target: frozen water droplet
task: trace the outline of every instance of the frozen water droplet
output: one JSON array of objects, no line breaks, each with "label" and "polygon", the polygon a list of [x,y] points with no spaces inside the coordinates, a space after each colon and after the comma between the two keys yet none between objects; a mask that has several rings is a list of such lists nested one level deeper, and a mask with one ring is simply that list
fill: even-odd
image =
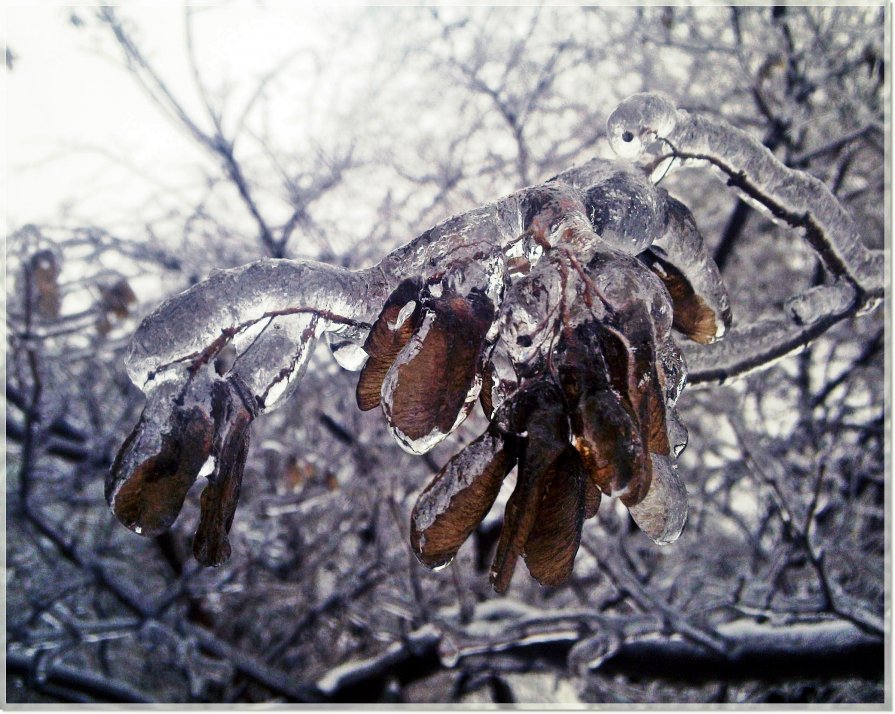
[{"label": "frozen water droplet", "polygon": [[666,403],[672,407],[677,401],[684,388],[687,378],[687,367],[683,354],[673,338],[670,334],[665,340],[657,345],[657,354],[660,377],[663,381]]},{"label": "frozen water droplet", "polygon": [[[394,323],[388,323],[388,327],[393,331],[397,331],[413,313],[417,305],[416,301],[411,300],[402,307],[395,319]],[[440,282],[439,284],[438,283],[440,289]]]},{"label": "frozen water droplet", "polygon": [[216,460],[214,456],[210,455],[205,461],[197,475],[197,477],[206,477],[213,473],[216,465]]},{"label": "frozen water droplet", "polygon": [[675,458],[679,457],[687,446],[689,437],[687,428],[680,419],[677,411],[673,406],[667,410],[666,419],[669,441],[671,445],[672,451]]},{"label": "frozen water droplet", "polygon": [[675,127],[677,116],[676,107],[667,99],[659,95],[642,93],[633,95],[622,102],[612,113],[607,122],[607,131],[611,147],[621,158],[634,159],[640,156],[657,137],[666,137]]},{"label": "frozen water droplet", "polygon": [[688,501],[686,489],[678,475],[676,466],[669,457],[651,454],[653,476],[649,491],[641,502],[629,508],[630,514],[639,527],[656,543],[660,545],[670,544],[680,536],[686,521],[688,510]]},{"label": "frozen water droplet", "polygon": [[326,332],[327,343],[336,362],[344,369],[351,371],[360,371],[364,366],[368,358],[368,356],[361,345],[351,339],[334,332]]}]

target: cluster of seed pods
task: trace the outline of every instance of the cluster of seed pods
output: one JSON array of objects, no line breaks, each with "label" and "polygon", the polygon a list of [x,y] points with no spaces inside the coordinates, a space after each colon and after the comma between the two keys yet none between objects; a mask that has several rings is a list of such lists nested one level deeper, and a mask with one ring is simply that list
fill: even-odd
[{"label": "cluster of seed pods", "polygon": [[[685,363],[672,335],[673,326],[696,341],[709,342],[722,336],[731,318],[718,274],[688,277],[669,257],[690,249],[699,255],[702,269],[713,270],[688,210],[659,191],[649,191],[621,170],[586,193],[558,182],[529,194],[522,238],[540,251],[537,261],[519,260],[497,305],[479,285],[465,292],[439,284],[438,297],[411,281],[403,283],[388,299],[363,348],[370,356],[357,385],[360,408],[381,406],[397,436],[428,439],[463,421],[477,395],[490,424],[487,430],[452,459],[421,494],[411,516],[411,544],[421,563],[434,568],[445,566],[492,507],[505,478],[516,468],[516,483],[507,505],[491,573],[492,585],[501,593],[507,588],[521,554],[533,576],[544,585],[560,585],[570,576],[585,520],[596,514],[603,496],[620,498],[640,527],[658,544],[672,543],[682,531],[687,513],[687,495],[674,464],[688,437],[674,407],[686,379]],[[701,279],[715,288],[706,295],[693,290]],[[654,243],[664,239],[668,251]]]},{"label": "cluster of seed pods", "polygon": [[721,338],[731,322],[726,290],[688,210],[631,164],[594,160],[545,182],[441,223],[367,270],[353,271],[316,263],[266,260],[217,274],[166,302],[144,320],[132,343],[127,369],[147,394],[146,409],[116,458],[106,485],[107,500],[119,520],[137,533],[153,537],[173,525],[196,478],[208,476],[193,553],[202,564],[219,565],[231,555],[228,541],[248,449],[248,426],[255,417],[284,403],[302,376],[315,341],[325,333],[337,362],[359,372],[356,403],[364,410],[380,407],[399,445],[413,453],[425,453],[457,428],[479,402],[490,422],[486,432],[451,459],[422,493],[412,513],[411,543],[420,561],[433,568],[447,564],[493,505],[502,483],[515,467],[516,475],[492,569],[493,587],[506,590],[520,555],[540,583],[560,585],[571,573],[584,519],[594,516],[603,497],[619,497],[640,527],[659,544],[677,538],[686,518],[686,493],[674,464],[687,439],[674,407],[687,375],[673,332],[705,344]]}]

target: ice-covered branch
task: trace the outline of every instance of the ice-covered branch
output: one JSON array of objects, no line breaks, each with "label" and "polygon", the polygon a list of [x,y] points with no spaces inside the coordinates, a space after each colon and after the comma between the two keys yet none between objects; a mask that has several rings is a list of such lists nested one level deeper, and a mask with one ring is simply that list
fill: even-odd
[{"label": "ice-covered branch", "polygon": [[542,584],[559,585],[570,575],[585,519],[595,516],[602,496],[621,498],[639,527],[658,543],[671,543],[681,533],[687,514],[686,490],[676,472],[676,459],[686,444],[686,430],[674,409],[687,372],[671,328],[706,347],[691,356],[692,383],[718,381],[765,365],[882,297],[876,255],[863,247],[854,222],[819,181],[783,167],[761,146],[733,128],[681,113],[659,97],[640,94],[624,102],[609,120],[610,135],[616,150],[641,149],[646,138],[676,144],[679,157],[705,158],[726,171],[732,183],[805,232],[839,280],[790,299],[785,320],[746,327],[724,341],[732,316],[726,287],[689,210],[630,163],[593,160],[537,185],[445,220],[384,257],[376,266],[358,272],[310,261],[266,260],[218,273],[167,301],[144,320],[133,340],[127,364],[130,376],[149,397],[141,419],[119,452],[106,485],[106,498],[121,521],[139,534],[155,536],[171,526],[197,476],[208,475],[193,552],[204,565],[220,565],[230,554],[228,539],[248,448],[249,422],[283,403],[301,379],[317,339],[326,334],[338,364],[360,373],[355,396],[362,411],[380,407],[396,440],[408,453],[425,454],[460,425],[479,399],[491,426],[445,466],[420,497],[412,516],[411,541],[419,560],[432,568],[447,563],[491,508],[504,476],[518,465],[517,487],[507,509],[491,575],[495,589],[505,591],[520,556]]},{"label": "ice-covered branch", "polygon": [[788,304],[788,314],[733,328],[724,341],[695,349],[689,345],[684,346],[688,369],[688,384],[693,386],[718,384],[770,366],[778,360],[804,347],[838,323],[856,314],[857,310],[854,300],[854,289],[847,285],[836,284],[832,286],[823,286],[794,297]]},{"label": "ice-covered branch", "polygon": [[610,115],[608,127],[611,146],[621,156],[634,160],[649,151],[671,152],[675,161],[704,160],[722,171],[730,185],[793,227],[800,228],[831,274],[854,283],[859,290],[860,303],[881,298],[884,284],[882,251],[868,249],[864,244],[860,230],[852,217],[820,180],[804,172],[788,168],[758,141],[745,132],[722,121],[678,110],[666,97],[654,94],[638,94],[627,99]]},{"label": "ice-covered branch", "polygon": [[[676,682],[704,683],[719,680],[746,680],[773,681],[789,676],[874,678],[881,674],[883,639],[863,633],[851,623],[835,620],[788,624],[778,626],[739,620],[720,625],[718,629],[730,647],[721,652],[692,641],[657,637],[655,630],[629,636],[619,632],[607,639],[601,635],[598,655],[582,659],[586,618],[571,617],[551,624],[530,622],[530,635],[519,634],[522,623],[494,620],[491,639],[479,636],[476,645],[457,648],[454,635],[427,624],[375,656],[346,662],[327,673],[316,685],[326,701],[356,701],[384,688],[391,677],[407,684],[442,668],[453,668],[466,658],[507,656],[519,661],[549,661],[561,667],[580,664],[579,673],[584,674],[588,669],[608,676],[657,677]],[[513,628],[513,636],[503,634],[506,626]]]},{"label": "ice-covered branch", "polygon": [[372,271],[351,272],[339,267],[315,262],[265,259],[238,268],[214,272],[208,279],[167,300],[143,321],[131,344],[127,360],[128,373],[135,384],[142,385],[156,377],[160,371],[200,356],[224,334],[230,343],[255,325],[279,318],[300,315],[307,319],[316,313],[328,322],[346,326],[359,325],[369,327],[378,312],[376,303],[385,297],[388,284],[382,275]]}]

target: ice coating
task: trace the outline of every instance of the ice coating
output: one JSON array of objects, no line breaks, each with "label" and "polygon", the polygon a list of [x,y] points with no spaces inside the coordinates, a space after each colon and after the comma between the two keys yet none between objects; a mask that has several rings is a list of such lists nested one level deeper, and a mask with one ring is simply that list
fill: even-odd
[{"label": "ice coating", "polygon": [[142,385],[156,372],[184,362],[200,354],[227,330],[242,331],[271,316],[279,314],[325,312],[325,318],[340,323],[371,323],[376,315],[376,304],[387,296],[389,281],[377,270],[353,272],[338,267],[314,262],[264,259],[238,268],[216,272],[206,280],[165,301],[142,322],[130,345],[126,363],[129,376],[135,384]]},{"label": "ice coating", "polygon": [[637,504],[629,507],[630,514],[639,527],[658,545],[672,544],[680,535],[686,522],[688,510],[687,490],[677,474],[677,465],[668,457],[651,454],[653,473],[651,485],[644,499]]},{"label": "ice coating", "polygon": [[557,313],[562,299],[563,286],[555,264],[551,259],[540,261],[530,274],[520,279],[512,286],[505,299],[501,319],[502,344],[514,365],[521,366],[531,363],[548,352],[556,330],[548,317]]},{"label": "ice coating", "polygon": [[[495,493],[520,444],[545,430],[544,419],[571,425],[583,400],[615,409],[609,416],[592,407],[593,447],[603,453],[590,466],[608,471],[604,482],[626,484],[634,518],[658,542],[670,542],[680,533],[686,513],[686,495],[673,463],[686,444],[687,432],[673,407],[686,381],[686,364],[672,337],[672,324],[691,305],[705,303],[722,327],[712,324],[710,339],[719,339],[726,328],[726,293],[689,213],[634,164],[595,159],[533,187],[444,220],[366,270],[354,271],[311,261],[265,260],[212,274],[207,280],[168,300],[144,320],[132,342],[127,362],[129,376],[147,392],[147,409],[116,461],[110,481],[111,504],[119,487],[129,487],[128,499],[172,461],[177,489],[200,474],[209,478],[196,545],[200,563],[218,565],[230,554],[227,538],[248,448],[248,424],[260,414],[283,404],[301,379],[317,340],[324,336],[336,361],[346,369],[361,370],[356,397],[362,410],[381,406],[394,438],[409,453],[424,454],[462,424],[479,397],[492,426],[473,447],[451,461],[421,499],[414,516],[420,555],[431,568],[449,561],[455,539],[468,536],[465,508],[478,512]],[[583,513],[596,514],[602,480],[582,477],[584,462],[570,433],[548,439],[525,456],[533,460],[538,448],[559,450],[564,459],[550,479],[551,502],[542,511],[551,523],[527,524],[531,537],[525,560],[539,580],[565,577],[565,566],[554,571],[549,550],[562,542],[566,566],[571,570]],[[513,398],[531,387],[555,394],[549,410]],[[163,522],[149,518],[130,523],[142,532]],[[171,518],[178,490],[161,503]],[[550,534],[553,519],[566,524],[561,538]],[[190,427],[184,440],[170,437],[184,424]],[[515,500],[537,508],[537,497]],[[470,483],[485,468],[484,482]]]},{"label": "ice coating", "polygon": [[[303,375],[317,339],[322,331],[324,322],[314,314],[301,313],[273,318],[245,351],[237,356],[231,369],[240,376],[259,401],[259,406],[266,411],[273,408],[289,396]],[[283,363],[284,355],[292,355],[287,362]]]},{"label": "ice coating", "polygon": [[[453,498],[462,491],[468,488],[477,477],[484,473],[503,446],[501,439],[490,434],[486,434],[468,446],[445,466],[442,476],[434,481],[431,487],[422,494],[414,509],[414,528],[424,534],[435,522],[438,517],[447,511]],[[421,536],[420,548],[425,546],[425,535]]]},{"label": "ice coating", "polygon": [[684,350],[688,367],[688,382],[693,385],[702,385],[722,383],[734,377],[741,377],[757,370],[764,369],[786,356],[802,348],[850,311],[828,313],[811,324],[800,325],[789,316],[771,318],[732,329],[725,340],[699,349],[686,346]]},{"label": "ice coating", "polygon": [[599,292],[615,310],[639,303],[645,304],[649,309],[657,337],[664,338],[670,331],[672,316],[667,293],[659,279],[637,259],[614,251],[604,250],[596,252],[587,267],[588,275]]},{"label": "ice coating", "polygon": [[811,325],[832,314],[838,314],[848,309],[855,299],[855,291],[853,286],[841,281],[832,285],[815,287],[801,294],[791,297],[785,304],[786,311],[797,324],[804,325]]},{"label": "ice coating", "polygon": [[[679,201],[668,196],[665,229],[648,250],[659,259],[652,266],[657,273],[677,269],[688,283],[703,306],[712,312],[714,319],[714,328],[709,337],[709,341],[716,341],[723,337],[732,320],[728,294],[718,269],[708,252],[691,212]],[[665,267],[666,262],[671,265]]]},{"label": "ice coating", "polygon": [[[518,387],[518,376],[505,344],[500,341],[493,351],[490,358],[491,370],[490,381],[489,385],[491,389],[491,401],[493,410],[497,410]],[[492,414],[486,414],[489,418]]]},{"label": "ice coating", "polygon": [[676,109],[669,99],[657,94],[635,94],[627,99],[610,115],[607,126],[611,146],[620,157],[637,159],[657,140],[664,140],[679,158],[708,160],[727,176],[730,183],[764,206],[775,216],[805,230],[806,236],[832,274],[846,277],[860,285],[864,291],[873,294],[881,293],[884,286],[884,252],[865,247],[859,227],[823,182],[807,173],[788,168],[757,140],[747,133],[715,118],[711,119]]}]

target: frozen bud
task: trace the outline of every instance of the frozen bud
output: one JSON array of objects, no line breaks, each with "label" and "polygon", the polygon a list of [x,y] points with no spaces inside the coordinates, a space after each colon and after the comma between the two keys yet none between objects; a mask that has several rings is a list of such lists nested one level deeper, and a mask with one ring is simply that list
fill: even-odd
[{"label": "frozen bud", "polygon": [[644,93],[632,95],[621,103],[610,116],[607,123],[608,136],[612,150],[623,159],[636,159],[659,137],[665,137],[673,130],[677,122],[677,111],[673,103],[662,95]]}]

